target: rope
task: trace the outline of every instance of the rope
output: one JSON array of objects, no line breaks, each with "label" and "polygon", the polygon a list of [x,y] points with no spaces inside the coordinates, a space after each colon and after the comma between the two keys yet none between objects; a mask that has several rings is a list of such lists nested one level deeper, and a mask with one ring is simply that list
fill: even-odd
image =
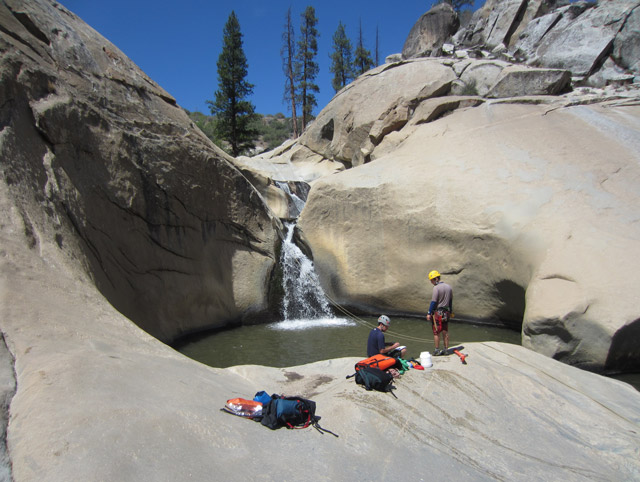
[{"label": "rope", "polygon": [[[372,329],[377,327],[377,323],[371,323],[364,320],[351,312],[346,308],[340,304],[326,293],[324,294],[330,304],[337,311],[347,318],[361,325]],[[429,345],[435,345],[433,338],[426,338],[411,336],[388,330],[387,333],[397,339],[431,344]],[[300,265],[299,260],[295,259],[294,261]],[[284,242],[284,236],[280,236],[282,241]],[[450,344],[454,342],[451,340]]]},{"label": "rope", "polygon": [[[334,307],[334,309],[348,319],[352,320],[356,323],[371,329],[377,327],[377,323],[372,323],[365,320],[352,313],[348,309],[341,305],[339,303],[326,293],[324,294],[330,305]],[[407,335],[388,330],[387,333],[399,339],[417,342],[424,342],[434,344],[433,338],[424,338]],[[295,259],[293,260],[300,265],[299,260]]]}]

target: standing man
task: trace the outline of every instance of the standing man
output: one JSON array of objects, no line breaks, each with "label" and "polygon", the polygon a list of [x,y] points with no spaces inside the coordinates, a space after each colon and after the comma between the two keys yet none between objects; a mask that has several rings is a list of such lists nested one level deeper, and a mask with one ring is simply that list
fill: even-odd
[{"label": "standing man", "polygon": [[[452,312],[452,303],[453,295],[451,286],[445,283],[440,280],[441,275],[436,269],[429,273],[428,278],[434,287],[432,297],[427,316],[427,321],[432,322],[435,346],[435,350],[434,355],[446,355],[449,347],[449,343],[448,322]],[[441,332],[444,345],[444,350],[440,350],[440,336]]]},{"label": "standing man", "polygon": [[387,330],[390,324],[390,320],[388,316],[382,314],[378,319],[378,326],[370,331],[367,344],[367,358],[379,354],[385,354],[390,356],[404,358],[406,351],[406,346],[400,346],[399,342],[392,343],[385,343],[385,339],[384,334]]}]

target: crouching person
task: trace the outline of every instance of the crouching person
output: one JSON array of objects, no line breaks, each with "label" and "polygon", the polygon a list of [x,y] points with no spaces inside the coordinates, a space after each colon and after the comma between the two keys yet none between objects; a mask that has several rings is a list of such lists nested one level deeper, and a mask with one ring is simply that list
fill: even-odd
[{"label": "crouching person", "polygon": [[367,345],[367,356],[370,357],[378,354],[382,354],[398,358],[399,357],[404,359],[406,352],[406,346],[402,346],[397,342],[385,342],[385,333],[390,325],[390,321],[389,317],[385,315],[381,315],[378,319],[378,326],[372,329],[369,335]]}]

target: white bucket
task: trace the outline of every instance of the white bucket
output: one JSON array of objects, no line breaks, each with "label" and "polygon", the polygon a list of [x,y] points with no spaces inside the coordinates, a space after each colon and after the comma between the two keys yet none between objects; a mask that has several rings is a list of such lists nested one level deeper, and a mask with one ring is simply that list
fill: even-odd
[{"label": "white bucket", "polygon": [[422,352],[420,355],[420,360],[423,367],[428,368],[433,366],[433,365],[430,352]]}]

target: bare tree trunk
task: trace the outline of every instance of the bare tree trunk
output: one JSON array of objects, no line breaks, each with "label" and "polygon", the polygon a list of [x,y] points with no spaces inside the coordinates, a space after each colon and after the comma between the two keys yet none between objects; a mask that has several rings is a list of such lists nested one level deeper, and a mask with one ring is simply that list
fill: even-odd
[{"label": "bare tree trunk", "polygon": [[379,66],[380,65],[379,58],[379,30],[377,25],[376,27],[376,31],[375,50],[375,62],[376,66]]},{"label": "bare tree trunk", "polygon": [[296,103],[296,78],[294,69],[295,47],[295,42],[293,25],[291,19],[291,7],[289,7],[286,17],[285,31],[283,35],[284,44],[282,49],[283,61],[283,68],[285,72],[286,79],[285,84],[285,100],[289,102],[292,115],[293,130],[294,138],[299,137]]}]

